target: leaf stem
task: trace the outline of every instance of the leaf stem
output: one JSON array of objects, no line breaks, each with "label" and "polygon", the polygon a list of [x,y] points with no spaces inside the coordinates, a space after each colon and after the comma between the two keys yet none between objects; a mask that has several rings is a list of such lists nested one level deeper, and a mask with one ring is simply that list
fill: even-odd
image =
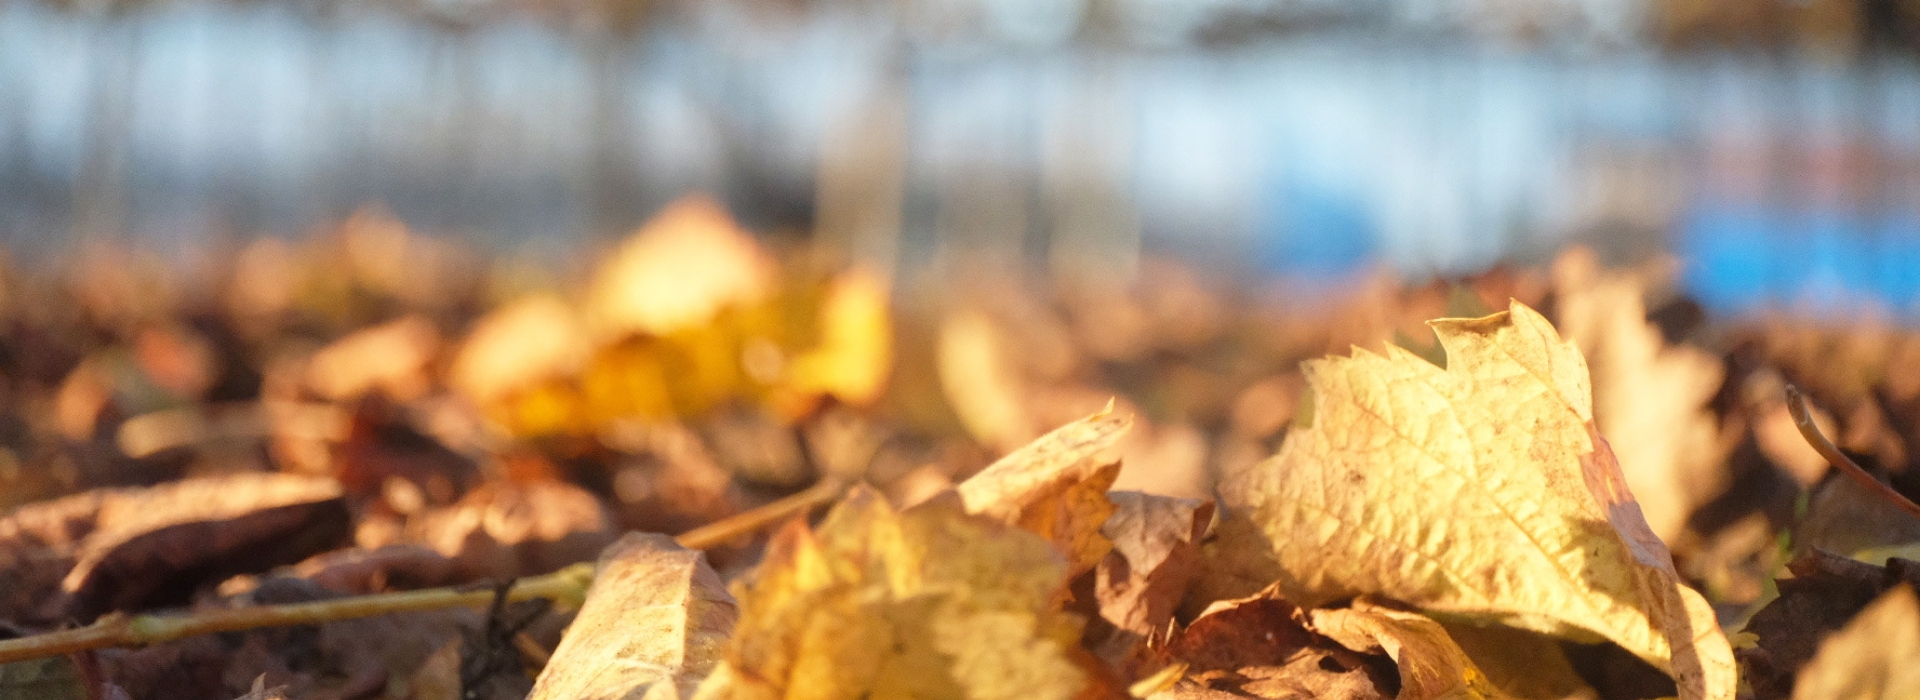
[{"label": "leaf stem", "polygon": [[1911,516],[1920,519],[1920,507],[1885,483],[1877,479],[1844,454],[1827,438],[1819,430],[1812,418],[1804,395],[1795,386],[1787,385],[1786,390],[1787,405],[1794,422],[1804,439],[1824,458],[1845,475]]},{"label": "leaf stem", "polygon": [[[0,664],[103,648],[143,646],[198,635],[282,626],[305,625],[395,613],[460,607],[485,608],[496,600],[495,586],[460,586],[354,596],[312,602],[196,611],[185,615],[128,615],[113,612],[84,627],[0,641]],[[688,549],[710,549],[838,498],[847,486],[843,480],[828,479],[806,490],[684,533],[675,539]],[[505,596],[509,602],[542,598],[579,604],[594,576],[594,563],[578,563],[548,574],[514,581]]]}]

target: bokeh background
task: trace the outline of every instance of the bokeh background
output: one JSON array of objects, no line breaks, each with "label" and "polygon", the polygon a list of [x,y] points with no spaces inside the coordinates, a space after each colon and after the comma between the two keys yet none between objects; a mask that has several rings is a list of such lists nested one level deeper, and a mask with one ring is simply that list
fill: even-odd
[{"label": "bokeh background", "polygon": [[1920,277],[1920,1],[1890,0],[947,0],[909,3],[872,0],[500,0],[11,1],[0,4],[0,235],[13,250],[62,250],[75,240],[130,238],[167,250],[209,246],[265,232],[292,236],[377,202],[410,226],[540,256],[623,234],[686,191],[712,192],[755,231],[811,236],[909,278],[960,252],[1011,255],[1053,266],[1093,264],[1124,272],[1143,254],[1172,250],[1224,274],[1341,275],[1380,261],[1410,275],[1469,273],[1504,259],[1536,263],[1576,239],[1615,262],[1678,253],[1684,289],[1716,313],[1784,303],[1819,309],[1873,304],[1910,319]]}]

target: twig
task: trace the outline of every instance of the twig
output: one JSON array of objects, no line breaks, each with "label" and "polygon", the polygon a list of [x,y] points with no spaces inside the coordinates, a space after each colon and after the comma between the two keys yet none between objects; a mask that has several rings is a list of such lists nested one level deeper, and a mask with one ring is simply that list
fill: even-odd
[{"label": "twig", "polygon": [[[183,615],[139,615],[109,614],[84,627],[0,641],[0,664],[103,648],[143,646],[198,635],[282,626],[305,625],[395,613],[463,607],[482,608],[493,604],[497,596],[494,587],[461,586],[356,596],[303,603],[209,610]],[[845,488],[845,482],[831,478],[807,490],[687,532],[675,539],[689,549],[713,548],[836,499]],[[593,563],[578,563],[549,574],[514,581],[506,595],[508,602],[541,598],[567,602],[577,607],[595,575]]]},{"label": "twig", "polygon": [[1845,475],[1857,483],[1913,517],[1920,518],[1920,506],[1873,476],[1844,454],[1827,438],[1819,430],[1812,418],[1804,396],[1795,386],[1787,385],[1786,392],[1788,408],[1795,424],[1804,439],[1824,458]]}]

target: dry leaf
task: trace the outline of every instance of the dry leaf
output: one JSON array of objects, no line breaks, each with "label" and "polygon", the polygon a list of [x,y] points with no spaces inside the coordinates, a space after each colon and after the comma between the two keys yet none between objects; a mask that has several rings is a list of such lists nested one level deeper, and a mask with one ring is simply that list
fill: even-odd
[{"label": "dry leaf", "polygon": [[1075,662],[1080,623],[1049,605],[1065,584],[1066,564],[1046,542],[1026,531],[965,513],[955,497],[938,498],[900,513],[871,491],[857,488],[815,531],[796,521],[775,536],[759,569],[734,587],[743,612],[720,669],[699,689],[699,698],[953,698],[1021,700],[1067,700],[1088,686],[1088,675]]},{"label": "dry leaf", "polygon": [[1559,640],[1536,632],[1495,625],[1443,624],[1448,634],[1474,664],[1498,687],[1510,695],[1539,700],[1597,700],[1598,695],[1575,669]]},{"label": "dry leaf", "polygon": [[609,700],[689,697],[702,679],[713,670],[740,611],[700,552],[682,548],[665,535],[631,533],[607,548],[602,555],[586,601],[534,686],[528,700]]},{"label": "dry leaf", "polygon": [[1066,425],[1009,454],[960,484],[957,489],[969,512],[981,514],[1040,534],[1067,555],[1072,575],[1093,568],[1113,546],[1100,530],[1116,508],[1105,494],[1121,470],[1113,449],[1132,424],[1132,418],[1117,416],[1110,409]]},{"label": "dry leaf", "polygon": [[1384,356],[1356,349],[1352,357],[1311,361],[1304,366],[1314,396],[1312,425],[1291,432],[1277,456],[1232,480],[1225,490],[1230,503],[1246,509],[1272,539],[1285,591],[1299,601],[1322,601],[1365,594],[1383,595],[1440,614],[1502,623],[1548,633],[1610,640],[1674,676],[1683,698],[1731,698],[1735,683],[1732,653],[1705,600],[1679,582],[1665,546],[1647,530],[1607,445],[1594,431],[1585,361],[1539,314],[1515,302],[1509,311],[1479,319],[1446,319],[1432,324],[1448,356],[1445,370],[1395,346]]},{"label": "dry leaf", "polygon": [[1113,542],[1113,549],[1100,563],[1096,580],[1096,595],[1102,616],[1118,628],[1145,636],[1165,628],[1201,566],[1201,541],[1211,523],[1214,507],[1211,502],[1131,492],[1113,492],[1107,495],[1117,508],[1100,530]]},{"label": "dry leaf", "polygon": [[68,598],[60,611],[19,609],[7,611],[13,619],[38,620],[69,615],[89,620],[103,612],[185,601],[194,588],[237,574],[267,570],[337,546],[348,535],[348,513],[338,485],[334,480],[278,474],[238,474],[188,480],[151,488],[99,490],[24,507],[0,522],[0,579],[8,580],[9,598],[45,600],[55,582]]},{"label": "dry leaf", "polygon": [[1742,633],[1752,636],[1755,644],[1739,652],[1745,679],[1761,700],[1772,700],[1789,697],[1800,670],[1815,656],[1821,639],[1846,624],[1891,586],[1920,584],[1920,563],[1899,559],[1890,560],[1886,566],[1877,566],[1816,550],[1787,564],[1791,577],[1778,580],[1778,597],[1752,615]]},{"label": "dry leaf", "polygon": [[454,505],[425,514],[407,528],[411,537],[451,559],[462,576],[470,579],[491,578],[502,579],[550,572],[575,562],[588,560],[614,539],[616,532],[609,510],[593,494],[569,483],[543,480],[526,483],[500,482],[486,484],[466,494]]},{"label": "dry leaf", "polygon": [[1920,665],[1914,662],[1920,655],[1920,605],[1911,586],[1894,586],[1863,610],[1840,631],[1826,638],[1809,664],[1801,671],[1792,696],[1795,700],[1894,700],[1920,697]]},{"label": "dry leaf", "polygon": [[1689,345],[1668,346],[1658,329],[1648,321],[1643,295],[1648,282],[1630,272],[1602,271],[1592,251],[1576,248],[1554,263],[1560,330],[1585,354],[1592,376],[1594,421],[1612,444],[1622,471],[1654,533],[1669,542],[1681,533],[1696,508],[1725,489],[1729,477],[1717,419],[1707,406],[1720,388],[1724,374],[1718,357]]},{"label": "dry leaf", "polygon": [[1250,597],[1218,603],[1163,645],[1168,663],[1186,665],[1185,676],[1171,686],[1150,696],[1153,700],[1210,700],[1232,698],[1320,698],[1346,700],[1383,700],[1389,696],[1393,675],[1390,663],[1382,663],[1314,634],[1307,626],[1305,613],[1269,590]]},{"label": "dry leaf", "polygon": [[349,399],[377,389],[398,400],[410,400],[424,393],[430,387],[425,373],[439,347],[440,337],[432,323],[422,316],[410,316],[388,323],[361,330],[338,340],[315,353],[308,366],[307,381],[322,396],[335,400]]},{"label": "dry leaf", "polygon": [[692,195],[669,205],[627,240],[595,274],[589,296],[588,316],[596,331],[608,337],[636,333],[659,335],[702,324],[727,307],[763,299],[773,286],[774,263],[754,239],[730,217],[720,203],[704,195]]},{"label": "dry leaf", "polygon": [[1383,606],[1361,599],[1348,608],[1317,610],[1310,612],[1311,629],[1355,651],[1388,654],[1398,666],[1401,688],[1395,700],[1479,699],[1484,700],[1504,700],[1512,698],[1488,679],[1440,624],[1424,616]]}]

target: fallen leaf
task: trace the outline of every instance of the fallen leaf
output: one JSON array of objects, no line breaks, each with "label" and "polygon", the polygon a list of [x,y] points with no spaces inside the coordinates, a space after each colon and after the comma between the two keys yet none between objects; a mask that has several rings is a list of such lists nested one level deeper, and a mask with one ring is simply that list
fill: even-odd
[{"label": "fallen leaf", "polygon": [[1313,393],[1312,425],[1292,431],[1275,457],[1232,479],[1223,490],[1230,504],[1246,509],[1271,538],[1288,598],[1311,603],[1371,593],[1415,605],[1439,615],[1476,619],[1577,638],[1606,638],[1674,676],[1682,698],[1731,698],[1736,688],[1732,653],[1706,601],[1679,582],[1664,544],[1647,529],[1606,443],[1594,430],[1585,361],[1540,315],[1515,301],[1509,311],[1478,319],[1446,319],[1431,323],[1448,355],[1445,370],[1391,345],[1384,356],[1357,349],[1351,357],[1309,361],[1304,368]]},{"label": "fallen leaf", "polygon": [[1554,262],[1557,317],[1563,334],[1585,354],[1592,376],[1592,418],[1613,445],[1621,470],[1654,534],[1669,542],[1680,534],[1695,509],[1724,490],[1731,475],[1723,465],[1728,447],[1723,447],[1717,418],[1707,406],[1721,387],[1723,372],[1719,358],[1696,347],[1667,344],[1657,327],[1648,321],[1644,297],[1649,272],[1603,271],[1591,250],[1576,247]]},{"label": "fallen leaf", "polygon": [[610,337],[634,333],[661,335],[706,322],[726,307],[762,299],[773,288],[774,263],[754,239],[731,218],[720,203],[703,194],[682,198],[662,210],[619,247],[594,275],[589,291],[588,320],[597,332]]},{"label": "fallen leaf", "polygon": [[1220,602],[1166,642],[1161,652],[1169,663],[1186,665],[1185,676],[1171,686],[1150,696],[1156,700],[1206,700],[1230,698],[1320,698],[1350,700],[1382,700],[1392,696],[1393,676],[1392,666],[1346,648],[1309,630],[1305,613],[1270,590],[1242,599]]},{"label": "fallen leaf", "polygon": [[377,389],[398,400],[410,400],[423,394],[431,386],[425,373],[441,342],[438,332],[430,321],[420,316],[410,316],[384,324],[357,331],[317,351],[308,363],[307,381],[320,395],[333,400],[350,399]]},{"label": "fallen leaf", "polygon": [[616,536],[610,512],[594,495],[576,486],[558,481],[537,481],[528,483],[497,482],[480,486],[447,508],[426,513],[408,527],[408,535],[451,559],[463,578],[473,580],[485,578],[504,579],[550,572],[569,564],[589,560]]},{"label": "fallen leaf", "polygon": [[536,682],[529,700],[609,700],[688,697],[713,669],[740,613],[734,600],[700,552],[682,548],[665,535],[630,533],[604,550],[582,608]]},{"label": "fallen leaf", "polygon": [[1080,623],[1049,605],[1066,583],[1066,567],[1059,554],[1038,536],[967,512],[951,495],[898,513],[874,492],[856,488],[814,531],[796,520],[776,535],[759,567],[734,588],[742,613],[721,666],[700,688],[698,698],[961,698],[1021,700],[1066,700],[1090,685],[1088,674],[1076,660]]},{"label": "fallen leaf", "polygon": [[236,574],[263,571],[338,546],[348,535],[348,511],[337,483],[330,479],[255,473],[193,479],[142,489],[103,489],[24,507],[0,521],[0,577],[9,582],[9,602],[46,601],[57,591],[65,594],[57,609],[17,609],[6,611],[17,621],[49,621],[69,616],[87,620],[110,610],[130,610],[186,601],[194,589]]},{"label": "fallen leaf", "polygon": [[1044,537],[1067,556],[1071,575],[1093,568],[1113,546],[1100,530],[1116,509],[1106,494],[1121,468],[1113,452],[1120,438],[1132,426],[1132,419],[1116,415],[1110,409],[1066,425],[1009,454],[962,482],[957,489],[968,511],[1027,529]]},{"label": "fallen leaf", "polygon": [[1107,494],[1116,509],[1100,531],[1113,542],[1113,550],[1102,559],[1097,569],[1096,594],[1102,616],[1117,627],[1143,636],[1165,629],[1201,566],[1201,542],[1211,523],[1214,507],[1212,502],[1122,491]]},{"label": "fallen leaf", "polygon": [[1819,650],[1799,675],[1792,697],[1796,700],[1890,700],[1920,697],[1920,665],[1913,660],[1920,657],[1920,604],[1910,586],[1901,585],[1892,588],[1869,605],[1842,629],[1821,642]]},{"label": "fallen leaf", "polygon": [[1365,653],[1384,653],[1393,659],[1398,668],[1400,688],[1395,700],[1477,699],[1502,700],[1513,698],[1489,680],[1440,624],[1424,616],[1372,603],[1363,598],[1355,601],[1351,607],[1319,610],[1310,612],[1311,629],[1352,650]]}]

